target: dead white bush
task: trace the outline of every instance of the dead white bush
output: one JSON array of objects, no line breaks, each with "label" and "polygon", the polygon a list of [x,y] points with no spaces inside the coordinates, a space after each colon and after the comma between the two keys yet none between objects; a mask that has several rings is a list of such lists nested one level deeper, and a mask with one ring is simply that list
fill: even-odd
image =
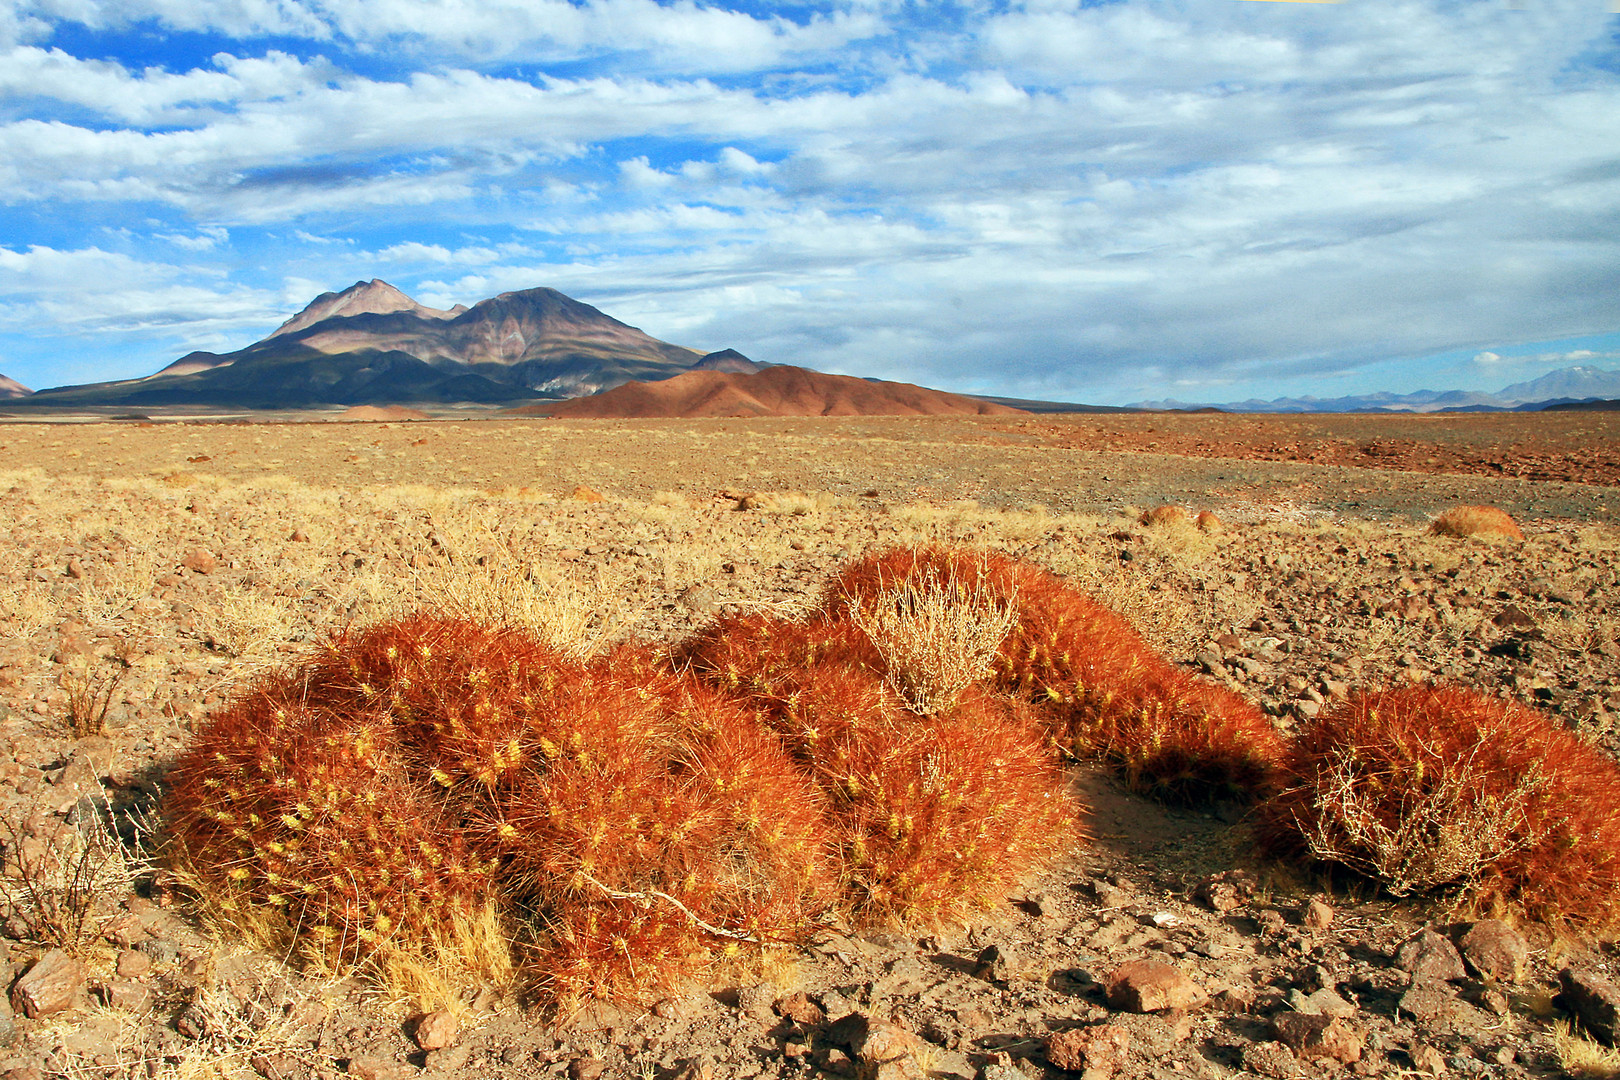
[{"label": "dead white bush", "polygon": [[1338,863],[1380,881],[1393,896],[1404,896],[1471,881],[1498,859],[1538,842],[1529,829],[1526,807],[1544,782],[1533,769],[1502,795],[1484,794],[1497,786],[1472,757],[1428,781],[1407,771],[1371,775],[1348,746],[1331,761],[1316,784],[1312,820],[1296,822],[1315,858]]},{"label": "dead white bush", "polygon": [[991,661],[1019,617],[1014,599],[999,599],[982,590],[931,571],[917,580],[909,580],[883,591],[869,603],[848,602],[849,617],[866,634],[886,663],[888,683],[912,711],[926,716],[948,711],[962,691],[988,671]]}]

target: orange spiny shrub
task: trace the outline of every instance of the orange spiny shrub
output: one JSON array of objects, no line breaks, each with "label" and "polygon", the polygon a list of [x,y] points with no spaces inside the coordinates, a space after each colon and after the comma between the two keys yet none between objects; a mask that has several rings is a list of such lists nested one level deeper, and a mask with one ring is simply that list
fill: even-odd
[{"label": "orange spiny shrub", "polygon": [[1063,748],[1080,757],[1097,757],[1116,766],[1129,789],[1175,805],[1190,805],[1219,800],[1248,801],[1266,797],[1275,790],[1278,768],[1287,747],[1284,739],[1260,711],[1237,694],[1164,661],[1142,665],[1126,688],[1109,695],[1086,695],[1052,710],[1064,718],[1056,736]]},{"label": "orange spiny shrub", "polygon": [[385,935],[422,943],[453,939],[467,905],[499,897],[509,918],[532,914],[541,925],[536,950],[559,995],[609,988],[618,995],[670,984],[718,945],[792,937],[829,898],[828,840],[819,791],[756,717],[670,669],[649,649],[620,648],[591,666],[568,660],[524,632],[419,615],[337,639],[306,667],[267,681],[246,698],[208,720],[174,775],[167,811],[177,847],[205,894],[220,907],[282,903],[291,879],[300,914],[287,925],[302,940],[370,943]]},{"label": "orange spiny shrub", "polygon": [[1260,836],[1269,851],[1341,864],[1375,879],[1396,895],[1453,887],[1466,904],[1511,909],[1534,919],[1608,928],[1620,921],[1620,767],[1536,710],[1457,687],[1418,686],[1357,695],[1321,715],[1299,733],[1288,759],[1281,793],[1261,808]]},{"label": "orange spiny shrub", "polygon": [[1522,541],[1526,538],[1520,527],[1507,512],[1497,507],[1486,505],[1468,505],[1454,508],[1443,513],[1433,523],[1430,530],[1435,535],[1463,538],[1481,536],[1488,537],[1501,537]]},{"label": "orange spiny shrub", "polygon": [[824,604],[842,597],[870,598],[893,582],[942,576],[1016,605],[1018,619],[993,663],[989,684],[1039,705],[1036,715],[1058,747],[1078,757],[1099,757],[1119,768],[1131,788],[1177,804],[1219,799],[1248,800],[1267,795],[1284,744],[1263,714],[1234,693],[1182,671],[1161,657],[1123,617],[1044,570],[1003,555],[936,546],[915,549],[889,549],[855,561],[825,593]]},{"label": "orange spiny shrub", "polygon": [[469,924],[490,901],[488,867],[466,845],[432,791],[409,777],[388,717],[375,708],[338,713],[302,703],[302,679],[284,676],[266,680],[208,722],[167,777],[166,826],[176,862],[228,921],[330,966],[354,965],[380,948],[429,950],[453,937],[448,928]]},{"label": "orange spiny shrub", "polygon": [[929,924],[990,907],[1035,865],[1081,842],[1075,804],[1055,759],[1014,703],[981,695],[965,695],[950,712],[925,718],[894,708],[887,722],[849,730],[830,741],[816,760],[815,773],[829,793],[849,899],[858,915],[867,920]]}]

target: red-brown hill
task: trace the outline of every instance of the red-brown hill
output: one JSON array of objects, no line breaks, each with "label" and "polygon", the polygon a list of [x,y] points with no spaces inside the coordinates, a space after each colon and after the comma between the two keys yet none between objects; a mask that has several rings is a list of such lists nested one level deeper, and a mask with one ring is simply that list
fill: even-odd
[{"label": "red-brown hill", "polygon": [[684,418],[774,416],[986,415],[1019,414],[1022,410],[973,398],[909,384],[821,373],[782,364],[753,373],[694,371],[656,382],[633,381],[596,395],[511,409],[512,414],[569,418]]}]

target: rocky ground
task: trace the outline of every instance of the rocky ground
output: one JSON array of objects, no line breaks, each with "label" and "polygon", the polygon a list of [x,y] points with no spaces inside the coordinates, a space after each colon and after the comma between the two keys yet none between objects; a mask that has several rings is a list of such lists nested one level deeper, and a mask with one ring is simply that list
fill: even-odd
[{"label": "rocky ground", "polygon": [[[1601,1063],[1592,1044],[1559,1034],[1562,969],[1613,976],[1612,946],[1489,921],[1476,925],[1439,901],[1395,904],[1366,885],[1255,861],[1241,816],[1174,812],[1121,793],[1108,776],[1077,765],[1090,839],[981,924],[917,937],[832,925],[802,952],[716,973],[715,984],[643,1009],[598,1005],[566,1014],[472,986],[453,1016],[431,1017],[364,984],[291,971],[220,928],[203,926],[159,868],[117,865],[116,849],[87,847],[107,798],[133,841],[169,762],[197,723],[266,665],[289,661],[334,630],[425,604],[453,607],[529,602],[583,619],[581,632],[677,639],[729,606],[803,607],[847,556],[873,546],[941,538],[1003,549],[1067,575],[1129,615],[1168,656],[1234,686],[1289,729],[1357,687],[1441,678],[1543,707],[1610,752],[1620,754],[1620,535],[1601,484],[1247,459],[1063,448],[1047,432],[954,421],[688,424],[5,425],[0,495],[0,820],[11,902],[4,921],[13,1013],[0,1016],[0,1076],[804,1076],[1099,1076],[1542,1075]],[[1425,521],[1458,501],[1502,504],[1526,526],[1523,544],[1431,537]],[[1226,529],[1141,526],[1138,511],[1166,500],[1216,512]],[[61,855],[80,870],[80,893],[46,893],[42,871]],[[72,902],[40,910],[42,899],[100,895],[84,925],[71,925]],[[52,934],[76,946],[71,955],[49,954]]]}]

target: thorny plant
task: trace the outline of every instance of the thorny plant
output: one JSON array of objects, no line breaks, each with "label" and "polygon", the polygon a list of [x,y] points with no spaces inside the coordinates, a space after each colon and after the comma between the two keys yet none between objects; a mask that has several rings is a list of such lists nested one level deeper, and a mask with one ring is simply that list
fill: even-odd
[{"label": "thorny plant", "polygon": [[927,716],[947,712],[964,689],[986,674],[1003,640],[1019,620],[1016,596],[1002,600],[951,577],[943,578],[932,568],[924,574],[883,591],[867,605],[851,598],[846,605],[852,621],[865,633],[886,663],[888,683],[913,712]]},{"label": "thorny plant", "polygon": [[[124,846],[108,816],[99,808],[71,823],[36,810],[25,818],[0,817],[0,896],[30,939],[74,952],[95,938],[119,899],[129,891],[145,863]],[[137,833],[146,826],[137,819]]]},{"label": "thorny plant", "polygon": [[[1502,794],[1490,794],[1498,785],[1488,784],[1473,755],[1425,783],[1420,764],[1417,777],[1391,771],[1373,775],[1357,760],[1355,748],[1345,748],[1326,766],[1318,783],[1310,821],[1295,821],[1314,858],[1336,862],[1381,881],[1391,895],[1401,897],[1448,885],[1467,884],[1493,863],[1507,855],[1535,844],[1541,838],[1530,833],[1526,808],[1544,782],[1533,767]],[[1379,812],[1389,790],[1402,785],[1396,813]]]}]

